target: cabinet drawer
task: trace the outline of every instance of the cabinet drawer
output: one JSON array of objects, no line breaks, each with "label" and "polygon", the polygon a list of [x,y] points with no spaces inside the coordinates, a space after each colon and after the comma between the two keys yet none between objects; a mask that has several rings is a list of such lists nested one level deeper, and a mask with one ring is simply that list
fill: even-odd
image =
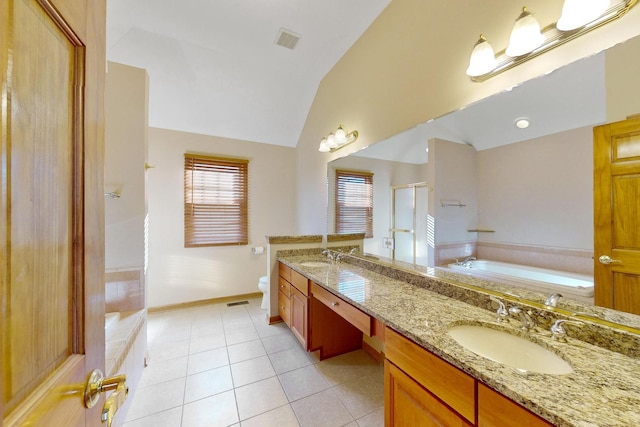
[{"label": "cabinet drawer", "polygon": [[443,360],[388,327],[385,332],[385,346],[386,358],[456,411],[471,422],[475,422],[475,379]]},{"label": "cabinet drawer", "polygon": [[285,294],[287,298],[290,298],[291,292],[290,288],[291,284],[281,277],[279,277],[279,287],[279,291]]},{"label": "cabinet drawer", "polygon": [[311,284],[311,291],[314,297],[346,320],[368,336],[372,336],[372,317],[356,308],[349,303],[340,298],[313,282]]},{"label": "cabinet drawer", "polygon": [[308,279],[301,274],[291,269],[291,278],[290,283],[302,293],[306,296],[309,294],[308,289]]},{"label": "cabinet drawer", "polygon": [[286,281],[291,282],[291,271],[290,267],[287,266],[281,262],[279,262],[279,276],[285,279]]},{"label": "cabinet drawer", "polygon": [[532,413],[517,403],[489,388],[482,383],[478,383],[478,426],[483,427],[551,427],[553,425]]},{"label": "cabinet drawer", "polygon": [[284,294],[283,292],[279,291],[278,294],[278,307],[279,315],[288,326],[290,326],[290,315],[291,311],[290,304],[290,300],[289,296]]}]

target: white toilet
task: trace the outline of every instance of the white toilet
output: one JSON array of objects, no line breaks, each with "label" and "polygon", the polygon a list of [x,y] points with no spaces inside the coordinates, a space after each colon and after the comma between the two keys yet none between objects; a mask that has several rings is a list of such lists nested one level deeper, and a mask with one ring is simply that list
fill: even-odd
[{"label": "white toilet", "polygon": [[261,309],[268,309],[269,307],[269,287],[268,276],[262,276],[261,278],[260,276],[258,287],[263,294],[263,297],[261,305]]}]

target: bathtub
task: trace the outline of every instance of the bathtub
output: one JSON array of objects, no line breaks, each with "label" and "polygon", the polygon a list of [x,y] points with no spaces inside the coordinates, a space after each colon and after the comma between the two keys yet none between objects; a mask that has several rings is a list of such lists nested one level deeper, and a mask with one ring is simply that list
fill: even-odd
[{"label": "bathtub", "polygon": [[106,334],[110,334],[109,333],[118,322],[120,318],[120,313],[118,312],[113,312],[109,313],[105,313],[105,330]]},{"label": "bathtub", "polygon": [[584,302],[593,302],[594,286],[592,277],[588,275],[567,272],[487,260],[477,260],[468,262],[466,266],[455,264],[447,265],[450,269],[484,278],[492,278],[507,280],[514,285],[543,293],[557,292],[568,298],[572,298]]}]

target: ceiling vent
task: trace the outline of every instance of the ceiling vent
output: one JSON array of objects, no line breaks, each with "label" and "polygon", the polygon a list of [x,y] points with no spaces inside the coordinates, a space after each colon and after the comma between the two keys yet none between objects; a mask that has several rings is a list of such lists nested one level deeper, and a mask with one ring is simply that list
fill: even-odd
[{"label": "ceiling vent", "polygon": [[284,47],[288,49],[293,50],[301,36],[293,32],[284,28],[281,28],[276,39],[275,44]]}]

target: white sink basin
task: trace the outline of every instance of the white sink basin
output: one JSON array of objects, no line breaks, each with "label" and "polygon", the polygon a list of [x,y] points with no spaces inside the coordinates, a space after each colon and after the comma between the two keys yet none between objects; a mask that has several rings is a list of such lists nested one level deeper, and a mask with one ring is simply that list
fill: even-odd
[{"label": "white sink basin", "polygon": [[527,371],[548,374],[562,375],[573,372],[572,367],[558,355],[531,341],[505,332],[482,326],[470,325],[460,325],[449,328],[448,333],[455,341],[473,353],[494,361],[517,369],[523,372]]},{"label": "white sink basin", "polygon": [[300,263],[301,266],[306,267],[316,268],[319,267],[324,267],[329,266],[329,263],[328,262],[320,261],[306,261],[308,262],[304,262]]}]

